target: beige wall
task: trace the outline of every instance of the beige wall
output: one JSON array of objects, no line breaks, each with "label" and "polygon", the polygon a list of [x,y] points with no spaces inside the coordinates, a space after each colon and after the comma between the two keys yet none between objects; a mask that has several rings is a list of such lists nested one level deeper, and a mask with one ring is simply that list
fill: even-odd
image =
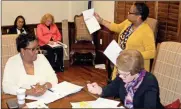
[{"label": "beige wall", "polygon": [[18,15],[22,15],[25,17],[27,24],[30,24],[39,23],[42,16],[46,13],[50,13],[54,15],[55,19],[56,22],[60,22],[65,19],[67,19],[71,22],[73,21],[73,17],[77,14],[79,14],[83,11],[87,9],[87,6],[88,2],[86,1],[2,1],[2,25],[11,25],[13,24],[15,19]]},{"label": "beige wall", "polygon": [[111,21],[111,22],[114,21],[114,5],[115,1],[93,1],[93,8],[95,9],[95,13],[96,11],[100,16],[106,20]]}]

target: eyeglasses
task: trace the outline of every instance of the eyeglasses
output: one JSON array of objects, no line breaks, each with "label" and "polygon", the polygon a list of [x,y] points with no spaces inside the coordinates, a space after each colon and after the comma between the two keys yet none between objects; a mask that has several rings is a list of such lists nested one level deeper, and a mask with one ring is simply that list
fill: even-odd
[{"label": "eyeglasses", "polygon": [[127,74],[119,73],[123,71],[118,70],[118,71],[118,75],[120,75],[125,78],[129,76],[130,74],[131,73]]},{"label": "eyeglasses", "polygon": [[128,12],[128,15],[132,14],[137,15],[141,15],[137,12]]},{"label": "eyeglasses", "polygon": [[38,47],[34,47],[36,48],[25,48],[23,49],[30,50],[33,52],[40,50],[40,48]]}]

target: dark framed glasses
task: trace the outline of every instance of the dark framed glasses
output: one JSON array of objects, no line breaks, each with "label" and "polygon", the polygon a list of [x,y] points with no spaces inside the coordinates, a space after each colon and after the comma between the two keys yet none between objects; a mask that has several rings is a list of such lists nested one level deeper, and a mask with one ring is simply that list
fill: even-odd
[{"label": "dark framed glasses", "polygon": [[41,50],[40,49],[39,45],[38,47],[32,48],[23,48],[26,50],[31,50],[33,52]]}]

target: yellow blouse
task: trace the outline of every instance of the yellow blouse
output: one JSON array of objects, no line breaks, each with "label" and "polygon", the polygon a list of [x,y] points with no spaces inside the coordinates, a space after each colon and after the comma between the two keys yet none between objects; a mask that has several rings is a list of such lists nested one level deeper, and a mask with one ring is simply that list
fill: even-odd
[{"label": "yellow blouse", "polygon": [[[124,49],[135,49],[139,51],[140,51],[143,56],[144,60],[144,66],[147,71],[150,71],[150,59],[153,59],[155,55],[155,45],[154,34],[152,30],[147,23],[143,22],[129,37],[126,44],[126,48]],[[131,25],[131,22],[127,20],[123,21],[123,22],[119,24],[111,23],[111,25],[109,29],[112,31],[116,32],[120,34],[122,34],[127,27]],[[116,67],[115,66],[112,74],[112,80],[116,77],[117,71]],[[120,43],[120,38],[118,38],[118,43]]]}]

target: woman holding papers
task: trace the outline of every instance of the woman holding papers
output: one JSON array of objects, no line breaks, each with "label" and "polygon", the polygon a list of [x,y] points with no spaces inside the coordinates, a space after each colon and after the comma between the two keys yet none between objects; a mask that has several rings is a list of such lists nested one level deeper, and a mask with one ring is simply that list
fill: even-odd
[{"label": "woman holding papers", "polygon": [[48,60],[53,68],[56,72],[62,72],[64,71],[63,60],[63,47],[60,47],[59,42],[60,42],[62,37],[55,23],[54,22],[54,17],[50,14],[46,14],[42,17],[41,22],[42,23],[37,26],[37,36],[39,40],[39,44],[40,48],[47,51],[47,55],[45,55]]},{"label": "woman holding papers", "polygon": [[10,29],[8,33],[9,34],[17,34],[26,33],[24,34],[29,33],[29,30],[26,25],[25,18],[24,17],[20,15],[21,16],[17,16],[14,22],[14,26],[11,28]]},{"label": "woman holding papers", "polygon": [[56,76],[54,71],[49,63],[46,58],[42,54],[38,54],[39,47],[38,46],[38,42],[37,38],[33,35],[27,34],[20,34],[17,38],[16,40],[17,50],[19,53],[16,55],[8,59],[7,63],[6,63],[4,72],[2,84],[3,88],[3,91],[8,94],[16,95],[16,93],[17,89],[21,88],[25,88],[26,89],[26,93],[27,95],[38,96],[43,95],[47,89],[51,88],[52,86],[53,85],[58,83],[58,80]]},{"label": "woman holding papers", "polygon": [[[147,18],[149,14],[149,8],[143,3],[135,3],[135,4],[131,6],[129,13],[128,11],[128,16],[126,20],[119,24],[113,23],[111,23],[103,19],[97,14],[95,14],[95,16],[99,22],[100,23],[108,28],[112,31],[119,33],[118,44],[119,42],[120,46],[123,50],[126,49],[135,49],[141,52],[142,56],[143,55],[145,66],[144,66],[147,71],[149,71],[150,63],[150,59],[154,58],[155,54],[155,47],[154,34],[152,30],[147,23],[144,22]],[[114,79],[115,78],[117,73],[117,70],[118,69],[114,68],[112,79]]]},{"label": "woman holding papers", "polygon": [[144,68],[144,61],[143,57],[139,51],[129,49],[131,50],[125,50],[121,52],[117,59],[116,65],[118,70],[118,73],[115,79],[108,85],[103,88],[100,87],[97,83],[87,84],[88,90],[91,93],[100,95],[103,97],[119,97],[122,103],[128,108],[150,108],[150,109],[154,108],[163,109],[163,107],[161,103],[160,104],[159,91],[159,86],[156,77],[151,73],[147,72]]}]

